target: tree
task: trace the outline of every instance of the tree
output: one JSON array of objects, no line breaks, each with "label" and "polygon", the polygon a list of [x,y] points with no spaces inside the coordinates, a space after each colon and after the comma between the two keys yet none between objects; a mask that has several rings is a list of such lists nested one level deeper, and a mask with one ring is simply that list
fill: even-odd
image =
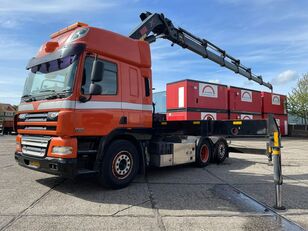
[{"label": "tree", "polygon": [[304,119],[306,125],[307,125],[308,119],[308,73],[306,73],[299,79],[296,87],[289,93],[288,98],[288,109],[289,113],[300,117]]}]

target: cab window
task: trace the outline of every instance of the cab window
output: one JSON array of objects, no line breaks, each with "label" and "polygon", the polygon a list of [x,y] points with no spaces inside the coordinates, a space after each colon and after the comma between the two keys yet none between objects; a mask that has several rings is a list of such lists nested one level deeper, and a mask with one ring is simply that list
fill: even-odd
[{"label": "cab window", "polygon": [[[99,82],[96,83],[102,86],[102,95],[116,95],[117,93],[117,65],[114,63],[104,60],[98,59],[98,61],[103,63],[104,67],[103,80]],[[81,93],[84,94],[89,94],[89,89],[91,82],[91,75],[94,59],[94,57],[87,56],[85,60],[84,68],[83,73],[83,80],[81,89]]]}]

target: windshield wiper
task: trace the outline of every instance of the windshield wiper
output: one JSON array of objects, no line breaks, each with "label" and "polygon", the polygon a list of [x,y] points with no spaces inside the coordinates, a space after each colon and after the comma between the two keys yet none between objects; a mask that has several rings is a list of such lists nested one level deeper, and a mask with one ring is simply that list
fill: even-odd
[{"label": "windshield wiper", "polygon": [[53,89],[47,89],[43,90],[40,90],[39,93],[46,92],[57,92]]},{"label": "windshield wiper", "polygon": [[23,95],[22,98],[22,100],[23,98],[25,102],[30,102],[35,101],[35,98],[30,94],[25,94],[27,95]]},{"label": "windshield wiper", "polygon": [[48,89],[50,90],[45,90],[46,92],[48,91],[53,92],[53,94],[45,97],[45,99],[51,99],[62,98],[66,96],[68,92],[69,93],[73,92],[70,90],[64,90],[60,92],[56,92],[55,90]]}]

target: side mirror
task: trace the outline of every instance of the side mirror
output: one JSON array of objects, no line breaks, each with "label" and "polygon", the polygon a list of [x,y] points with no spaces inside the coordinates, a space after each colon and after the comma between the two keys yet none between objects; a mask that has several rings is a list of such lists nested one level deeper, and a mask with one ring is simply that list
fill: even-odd
[{"label": "side mirror", "polygon": [[93,65],[91,75],[91,81],[94,82],[99,82],[103,80],[104,65],[103,62],[102,62],[95,60],[93,63]]},{"label": "side mirror", "polygon": [[100,95],[102,92],[102,88],[99,84],[93,83],[91,83],[90,88],[90,95]]}]

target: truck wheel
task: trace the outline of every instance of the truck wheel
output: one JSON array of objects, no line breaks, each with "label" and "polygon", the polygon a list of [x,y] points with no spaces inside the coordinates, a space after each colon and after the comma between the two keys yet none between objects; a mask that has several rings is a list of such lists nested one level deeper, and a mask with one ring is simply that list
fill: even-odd
[{"label": "truck wheel", "polygon": [[123,188],[129,185],[136,175],[138,171],[139,167],[139,157],[138,152],[135,146],[131,142],[124,140],[119,140],[111,143],[107,151],[104,155],[101,166],[99,176],[99,180],[102,185],[114,189],[118,189]]},{"label": "truck wheel", "polygon": [[212,156],[212,142],[208,139],[202,139],[201,141],[200,139],[196,152],[196,162],[197,166],[201,167],[205,167],[206,166],[210,163]]},{"label": "truck wheel", "polygon": [[226,139],[222,138],[219,138],[217,142],[215,143],[214,148],[214,162],[216,162],[218,164],[222,163],[228,156],[229,155],[228,146]]}]

